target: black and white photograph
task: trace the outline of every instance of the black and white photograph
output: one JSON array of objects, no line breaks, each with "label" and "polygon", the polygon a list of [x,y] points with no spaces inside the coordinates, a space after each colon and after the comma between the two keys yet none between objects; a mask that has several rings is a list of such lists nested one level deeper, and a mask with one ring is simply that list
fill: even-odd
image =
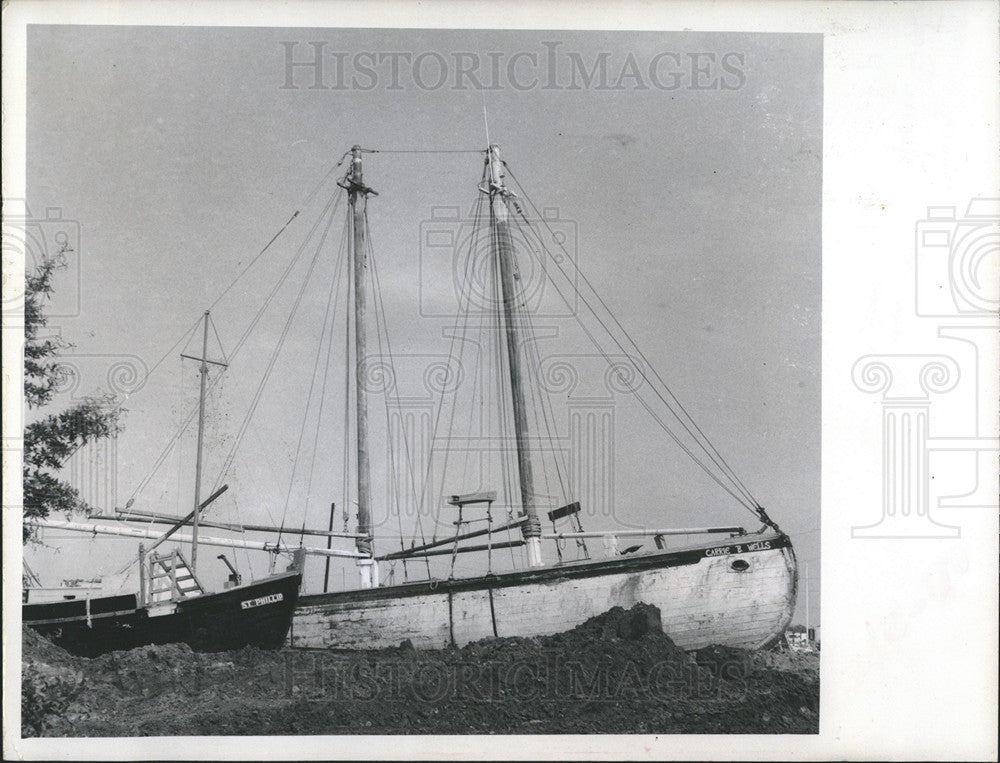
[{"label": "black and white photograph", "polygon": [[[996,732],[995,671],[976,654],[996,631],[996,365],[998,234],[995,157],[899,208],[840,157],[881,172],[845,134],[870,129],[840,109],[847,88],[832,11],[804,23],[764,2],[775,23],[751,23],[749,6],[702,4],[704,25],[643,16],[638,7],[588,14],[560,4],[511,6],[508,17],[479,3],[444,3],[423,15],[393,4],[318,3],[310,10],[239,2],[173,12],[158,3],[13,3],[17,31],[5,33],[5,109],[20,121],[4,124],[4,710],[5,757],[445,757],[449,756],[699,758],[942,757],[941,744],[892,741],[919,723],[892,716],[882,753],[849,734],[867,711],[907,685],[896,666],[903,652],[942,647],[942,611],[966,612],[966,588],[979,579],[976,619],[953,623],[951,648],[995,677],[971,678],[965,694],[981,699],[954,731],[950,754],[986,760]],[[948,23],[979,41],[966,22],[997,8],[957,3]],[[863,253],[899,219],[899,257]],[[982,105],[965,129],[993,136]],[[870,214],[848,235],[835,215]],[[873,98],[858,84],[858,114]],[[975,647],[958,631],[979,628]]]}]

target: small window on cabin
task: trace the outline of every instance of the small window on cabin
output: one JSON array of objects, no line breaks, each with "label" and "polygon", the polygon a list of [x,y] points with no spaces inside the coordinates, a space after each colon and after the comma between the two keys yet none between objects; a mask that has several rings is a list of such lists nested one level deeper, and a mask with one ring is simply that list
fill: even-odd
[{"label": "small window on cabin", "polygon": [[750,566],[749,562],[745,560],[741,559],[736,559],[731,564],[731,569],[737,572],[744,572],[748,570]]}]

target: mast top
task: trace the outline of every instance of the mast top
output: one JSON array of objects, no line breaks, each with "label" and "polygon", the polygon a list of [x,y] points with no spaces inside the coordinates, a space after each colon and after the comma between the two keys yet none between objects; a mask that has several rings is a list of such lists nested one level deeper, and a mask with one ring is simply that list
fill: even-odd
[{"label": "mast top", "polygon": [[[219,366],[223,368],[228,368],[227,362],[222,362],[210,359],[207,355],[207,335],[208,323],[210,320],[210,311],[206,310],[203,315],[206,339],[201,357],[196,356],[185,353],[180,354],[181,358],[198,361],[202,364],[201,370],[207,373],[207,368],[206,364],[210,364]],[[225,361],[225,353],[222,349],[223,356]]]},{"label": "mast top", "polygon": [[363,183],[363,178],[362,153],[372,151],[363,149],[360,145],[355,144],[351,149],[352,160],[351,167],[344,178],[336,183],[350,193],[359,193],[366,197],[370,195],[377,196],[377,192]]}]

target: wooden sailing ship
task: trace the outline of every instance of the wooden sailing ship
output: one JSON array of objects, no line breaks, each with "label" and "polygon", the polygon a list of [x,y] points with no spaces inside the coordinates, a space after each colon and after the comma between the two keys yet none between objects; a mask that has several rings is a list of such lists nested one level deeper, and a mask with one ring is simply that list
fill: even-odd
[{"label": "wooden sailing ship", "polygon": [[[339,183],[349,202],[347,229],[349,286],[354,302],[345,313],[354,323],[344,406],[353,401],[353,484],[357,524],[354,532],[335,530],[332,504],[328,530],[302,530],[300,534],[326,537],[326,547],[299,545],[298,549],[243,539],[201,538],[201,543],[326,557],[323,592],[298,594],[300,572],[292,572],[246,587],[216,594],[172,589],[168,597],[152,592],[153,569],[178,571],[183,579],[187,567],[178,555],[168,562],[145,551],[141,594],[118,601],[64,603],[65,617],[56,617],[48,605],[25,605],[25,619],[41,629],[85,634],[89,646],[100,615],[115,634],[102,637],[109,643],[128,644],[128,635],[140,633],[147,642],[158,634],[188,634],[178,639],[209,648],[260,632],[265,646],[276,646],[285,636],[292,647],[345,649],[384,648],[408,640],[420,649],[459,646],[482,638],[544,635],[566,630],[610,608],[643,602],[659,608],[664,631],[686,650],[713,644],[759,649],[780,637],[791,618],[796,599],[797,569],[791,542],[725,463],[655,373],[643,372],[643,378],[694,439],[687,446],[668,430],[685,452],[751,511],[760,529],[748,531],[739,525],[584,531],[580,517],[587,515],[577,496],[566,495],[555,504],[539,486],[538,433],[533,433],[530,406],[538,379],[537,364],[512,222],[525,216],[509,186],[498,146],[486,149],[479,200],[488,205],[488,258],[496,295],[493,318],[483,319],[495,336],[497,385],[506,391],[492,402],[507,409],[512,457],[504,496],[484,484],[467,485],[473,492],[431,496],[451,512],[443,524],[455,529],[445,536],[400,538],[399,550],[376,549],[366,384],[359,382],[369,368],[369,294],[372,289],[366,201],[376,192],[364,184],[361,147],[349,151],[350,167]],[[197,549],[199,510],[182,519],[151,512],[122,511],[100,519],[172,523],[171,531],[192,524],[192,549]],[[330,558],[354,559],[360,584],[329,592]],[[87,532],[156,537],[150,530],[49,520],[44,525]],[[498,551],[520,549],[524,559],[512,569],[493,571]],[[456,574],[456,560],[466,553],[485,560],[471,575]],[[383,580],[379,568],[402,563],[405,581]],[[172,605],[170,628],[154,629],[159,606]],[[279,531],[285,527],[237,525],[205,521],[223,529]],[[651,539],[656,548],[644,551],[637,544],[621,550],[620,539]],[[406,564],[426,563],[427,577],[410,581]],[[602,540],[605,558],[590,558],[587,539]],[[432,574],[429,560],[451,561],[446,574]],[[353,542],[354,549],[331,548],[335,537]],[[565,543],[577,544],[577,559],[564,558]],[[542,542],[554,544],[557,559],[547,561]],[[701,462],[691,454],[698,447],[708,455]],[[420,484],[410,499],[431,489]],[[273,618],[256,624],[238,618]],[[218,602],[217,612],[209,617],[210,602]],[[207,344],[200,360],[205,368]]]},{"label": "wooden sailing ship", "polygon": [[[375,648],[393,646],[405,639],[422,648],[457,646],[483,638],[545,635],[565,630],[614,606],[629,607],[641,601],[659,607],[664,629],[681,648],[696,649],[713,643],[746,648],[761,648],[778,638],[791,619],[796,595],[796,564],[791,542],[759,505],[752,506],[763,527],[752,534],[738,526],[585,533],[578,522],[575,530],[559,531],[556,523],[579,516],[580,504],[574,501],[546,512],[554,531],[544,533],[536,501],[526,405],[525,337],[520,336],[517,312],[523,301],[509,218],[519,210],[507,186],[498,146],[489,146],[482,190],[490,204],[491,250],[499,276],[502,330],[511,395],[521,511],[511,523],[463,532],[462,512],[490,506],[497,496],[491,492],[452,496],[448,502],[458,513],[456,536],[382,555],[372,553],[370,538],[359,539],[357,549],[372,556],[363,563],[361,589],[301,596],[296,610],[290,639],[293,646],[316,648]],[[523,546],[526,569],[469,577],[378,585],[378,562],[422,557],[471,551],[488,553],[505,545]],[[363,182],[361,148],[353,148],[351,170],[341,185],[349,192],[353,237],[356,360],[358,369],[365,368],[366,202],[372,191]],[[365,390],[360,384],[356,396],[359,533],[371,534]],[[595,536],[609,541],[609,559],[565,561],[547,566],[542,559],[541,540],[581,539]],[[620,554],[615,544],[618,537],[651,536],[659,549],[648,553]],[[714,540],[665,549],[665,537],[699,535],[717,536]],[[495,533],[518,529],[520,540],[490,543]],[[488,544],[465,545],[461,542],[486,535]]]}]

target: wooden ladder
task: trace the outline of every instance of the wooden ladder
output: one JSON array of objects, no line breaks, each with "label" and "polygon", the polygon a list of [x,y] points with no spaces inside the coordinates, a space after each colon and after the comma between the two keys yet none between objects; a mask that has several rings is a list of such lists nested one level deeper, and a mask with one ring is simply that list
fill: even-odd
[{"label": "wooden ladder", "polygon": [[177,548],[171,552],[163,554],[150,553],[148,560],[149,599],[151,603],[173,601],[203,594],[205,590],[191,570],[186,560]]}]

